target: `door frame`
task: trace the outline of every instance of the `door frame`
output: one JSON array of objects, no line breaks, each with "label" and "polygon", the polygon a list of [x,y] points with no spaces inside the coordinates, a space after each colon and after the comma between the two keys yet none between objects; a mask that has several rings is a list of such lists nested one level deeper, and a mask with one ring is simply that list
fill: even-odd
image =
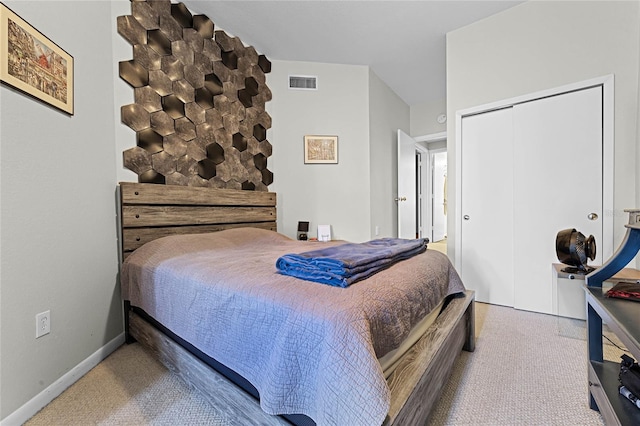
[{"label": "door frame", "polygon": [[462,193],[461,189],[462,181],[461,155],[462,151],[462,119],[467,116],[474,115],[499,109],[511,107],[518,104],[565,93],[599,86],[603,87],[603,218],[603,240],[598,247],[603,252],[603,259],[608,259],[613,255],[614,221],[614,162],[614,74],[603,76],[553,88],[457,111],[455,115],[455,127],[456,131],[455,144],[455,210],[454,214],[455,244],[455,266],[459,271],[461,267],[462,219]]},{"label": "door frame", "polygon": [[415,147],[416,167],[416,221],[418,233],[417,237],[422,239],[425,235],[425,216],[426,200],[428,188],[428,161],[429,151],[424,147],[416,143]]},{"label": "door frame", "polygon": [[[434,235],[434,226],[436,206],[434,205],[435,195],[434,197],[435,177],[434,162],[435,154],[442,153],[447,154],[447,164],[448,162],[448,151],[446,147],[434,148],[428,150],[429,154],[429,179],[430,179],[428,191],[428,210],[431,219],[430,224],[430,237],[432,242],[436,242]],[[447,222],[445,213],[445,228],[447,228]],[[447,230],[445,230],[445,239],[448,234]],[[447,193],[444,197],[448,197]],[[438,208],[442,208],[442,206],[438,206]]]},{"label": "door frame", "polygon": [[[425,145],[416,144],[416,149],[423,151],[423,157],[427,155],[428,161],[423,162],[423,169],[426,169],[423,178],[423,188],[426,189],[423,193],[423,208],[421,221],[423,225],[422,233],[427,234],[432,240],[433,232],[433,219],[432,215],[433,207],[433,197],[432,184],[433,166],[431,162],[431,154],[438,152],[448,152],[447,147],[439,148],[430,148],[431,143],[447,141],[447,131],[420,136],[415,138],[417,143],[424,143]],[[424,228],[428,222],[428,233]]]}]

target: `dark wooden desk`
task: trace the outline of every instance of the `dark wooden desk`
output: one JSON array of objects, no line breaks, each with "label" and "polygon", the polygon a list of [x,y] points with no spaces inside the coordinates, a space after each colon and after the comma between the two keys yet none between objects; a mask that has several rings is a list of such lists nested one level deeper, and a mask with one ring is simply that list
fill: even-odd
[{"label": "dark wooden desk", "polygon": [[[620,370],[620,359],[616,362],[603,360],[603,344],[602,327],[603,321],[625,346],[636,360],[640,360],[640,303],[632,301],[605,297],[609,286],[603,287],[585,287],[587,314],[589,358],[589,395],[591,408],[599,410],[606,425],[640,425],[640,410],[618,392],[618,374]],[[635,276],[640,280],[640,272],[633,270],[625,270],[631,277]]]}]

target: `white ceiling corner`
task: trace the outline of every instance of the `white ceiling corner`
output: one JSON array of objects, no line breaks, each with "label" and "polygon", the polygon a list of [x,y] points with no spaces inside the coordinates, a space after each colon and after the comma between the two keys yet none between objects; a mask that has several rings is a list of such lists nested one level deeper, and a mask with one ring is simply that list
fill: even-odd
[{"label": "white ceiling corner", "polygon": [[257,0],[252,1],[182,0],[192,12],[206,14],[217,27],[238,37],[272,60],[304,61],[361,65],[367,65],[399,96],[409,105],[442,100],[446,97],[445,53],[446,33],[507,9],[523,2],[514,0],[491,1],[481,0],[387,0],[315,1],[311,0],[285,1]]}]

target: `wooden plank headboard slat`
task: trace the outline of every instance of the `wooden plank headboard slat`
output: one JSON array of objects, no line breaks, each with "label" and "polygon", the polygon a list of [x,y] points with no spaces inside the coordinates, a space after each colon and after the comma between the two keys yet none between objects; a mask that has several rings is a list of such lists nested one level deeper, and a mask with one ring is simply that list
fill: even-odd
[{"label": "wooden plank headboard slat", "polygon": [[244,223],[217,225],[186,226],[172,227],[148,228],[128,228],[123,230],[123,248],[124,252],[133,251],[146,243],[165,236],[187,234],[193,234],[215,232],[227,229],[243,227],[251,227],[276,231],[276,224],[273,222],[266,222],[262,223]]},{"label": "wooden plank headboard slat", "polygon": [[120,182],[122,205],[132,204],[155,205],[188,205],[213,206],[217,205],[232,206],[276,206],[276,194],[272,192],[206,188],[171,185],[147,184]]},{"label": "wooden plank headboard slat", "polygon": [[197,225],[202,225],[249,222],[267,222],[276,220],[276,207],[227,207],[213,206],[209,207],[189,206],[162,206],[122,205],[122,219],[124,228],[139,227]]}]

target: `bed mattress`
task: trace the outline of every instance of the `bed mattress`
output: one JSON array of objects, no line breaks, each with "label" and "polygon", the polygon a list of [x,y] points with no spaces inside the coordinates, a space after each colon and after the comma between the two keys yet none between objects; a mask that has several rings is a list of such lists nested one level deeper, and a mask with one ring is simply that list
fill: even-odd
[{"label": "bed mattress", "polygon": [[389,408],[389,392],[379,359],[397,349],[414,328],[449,295],[465,291],[459,277],[444,254],[431,250],[399,263],[347,288],[333,287],[277,274],[275,260],[285,253],[297,253],[313,249],[316,244],[341,244],[337,242],[323,243],[300,242],[271,231],[247,228],[228,230],[210,234],[174,236],[158,239],[140,248],[127,258],[122,269],[122,289],[124,298],[204,353],[232,369],[245,378],[259,391],[261,409],[270,414],[305,414],[320,424],[381,424]]}]

